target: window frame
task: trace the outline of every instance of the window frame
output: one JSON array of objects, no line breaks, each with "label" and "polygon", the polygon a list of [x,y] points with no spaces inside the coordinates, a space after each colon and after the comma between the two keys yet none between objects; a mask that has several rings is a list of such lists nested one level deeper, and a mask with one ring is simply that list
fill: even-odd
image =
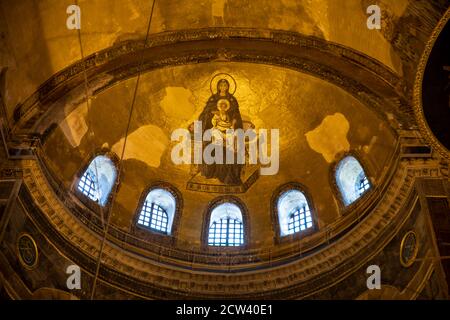
[{"label": "window frame", "polygon": [[[249,215],[248,210],[243,201],[239,197],[228,195],[217,197],[211,201],[206,208],[203,215],[203,224],[201,238],[201,248],[206,251],[213,252],[235,252],[245,250],[250,247],[250,232]],[[236,205],[240,209],[242,217],[243,231],[243,239],[244,243],[239,246],[211,246],[208,244],[209,236],[209,226],[210,224],[212,211],[217,207],[225,203],[230,203]]]},{"label": "window frame", "polygon": [[[337,200],[341,214],[344,215],[349,212],[362,205],[366,202],[369,197],[374,191],[376,186],[373,180],[372,175],[373,170],[362,156],[355,150],[352,150],[341,154],[336,158],[339,159],[335,161],[331,164],[330,177],[330,185]],[[350,204],[346,205],[344,197],[339,187],[336,176],[337,170],[342,160],[350,156],[355,158],[359,163],[362,168],[369,183],[370,188],[363,193],[360,197]]]},{"label": "window frame", "polygon": [[[143,240],[171,245],[175,244],[179,229],[179,226],[183,208],[183,199],[179,190],[171,184],[167,182],[158,180],[150,182],[148,186],[142,192],[135,211],[130,228],[130,233]],[[166,233],[138,224],[139,217],[147,197],[150,192],[156,189],[162,189],[170,193],[175,198],[175,209],[170,234]]]},{"label": "window frame", "polygon": [[[98,186],[96,182],[97,177],[91,173],[93,172],[88,168],[83,174],[80,178],[78,182],[77,189],[80,192],[86,197],[87,197],[92,201],[96,202],[100,200],[102,200],[98,197],[99,195]],[[85,185],[81,187],[84,190],[80,190],[80,187],[81,184]],[[95,157],[94,160],[96,159]],[[93,199],[96,198],[98,199]]]},{"label": "window frame", "polygon": [[[372,189],[372,186],[369,179],[366,174],[364,169],[363,167],[363,172],[361,172],[357,179],[359,185],[355,186],[357,190],[355,190],[359,193],[359,197],[358,199],[362,197],[368,192]],[[364,189],[361,193],[361,180],[363,185],[362,189]],[[361,179],[361,174],[364,174],[364,179]],[[365,181],[367,181],[367,184],[365,184]],[[368,188],[365,187],[367,186]]]},{"label": "window frame", "polygon": [[[208,246],[213,247],[242,247],[244,244],[244,239],[242,239],[242,244],[235,245],[231,243],[230,238],[230,232],[226,233],[226,241],[225,245],[224,246],[220,240],[218,245],[216,240],[218,239],[214,238],[213,244],[210,244],[210,235],[212,226],[210,225],[208,229]],[[227,231],[231,230],[230,229],[230,223],[234,226],[240,224],[241,228],[238,228],[242,230],[242,237],[244,233],[244,230],[243,221],[239,221],[239,220],[229,216],[225,217],[227,218],[221,218],[218,220],[213,221],[212,224],[220,222],[221,227],[224,223],[224,219],[226,222],[226,227]],[[234,233],[232,238],[236,239],[236,233]],[[239,238],[241,238],[240,235],[240,231],[239,234]],[[222,228],[219,229],[222,230]],[[235,229],[237,228],[232,228]]]},{"label": "window frame", "polygon": [[[75,195],[76,199],[80,202],[86,207],[98,214],[103,210],[104,219],[105,218],[111,206],[114,192],[118,192],[120,187],[119,175],[120,165],[119,167],[120,160],[117,155],[113,152],[105,149],[101,149],[96,151],[87,157],[83,162],[83,164],[74,177],[71,189],[72,194]],[[115,180],[108,195],[106,202],[103,206],[98,203],[90,198],[77,188],[81,179],[93,160],[99,156],[104,156],[110,159],[116,171],[116,175]]]},{"label": "window frame", "polygon": [[[306,186],[300,183],[295,181],[291,181],[280,186],[272,193],[271,204],[271,209],[272,223],[274,235],[274,240],[275,244],[277,244],[299,240],[303,239],[312,235],[320,229],[318,221],[317,211],[314,205],[311,194]],[[291,190],[296,190],[300,192],[305,196],[311,215],[312,223],[312,227],[306,229],[292,234],[284,235],[281,234],[281,227],[279,221],[278,201],[282,195]],[[292,212],[287,215],[290,216]]]},{"label": "window frame", "polygon": [[[149,225],[150,226],[146,226],[139,223],[140,217],[144,208],[146,202],[145,200],[138,216],[138,221],[135,223],[137,223],[139,227],[148,229],[149,231],[156,232],[160,233],[164,235],[170,235],[167,231],[169,227],[169,216],[165,208],[155,203],[150,203],[149,208],[150,206]],[[166,226],[165,227],[166,231],[156,229],[152,227],[151,226],[153,218],[155,214],[154,209],[155,205],[157,207],[156,211],[158,208],[162,211],[162,215],[165,216],[165,222]]]},{"label": "window frame", "polygon": [[[290,231],[292,225],[293,232],[286,235],[286,236],[301,232],[307,231],[308,229],[313,228],[312,216],[311,211],[308,203],[308,208],[306,211],[306,207],[298,207],[290,212],[288,215],[288,231]],[[302,224],[301,220],[305,220],[304,224],[305,228],[303,231],[301,228]],[[296,230],[297,226],[294,224],[298,221],[299,222],[299,226],[297,232]],[[311,218],[311,221],[307,221],[307,218]],[[299,217],[303,214],[304,218]],[[307,224],[311,224],[310,228]],[[298,216],[298,219],[295,218]]]}]

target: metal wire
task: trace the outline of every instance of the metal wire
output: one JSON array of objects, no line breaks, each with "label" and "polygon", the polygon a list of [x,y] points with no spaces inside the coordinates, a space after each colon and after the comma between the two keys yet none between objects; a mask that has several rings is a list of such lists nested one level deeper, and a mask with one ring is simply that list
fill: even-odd
[{"label": "metal wire", "polygon": [[[141,68],[144,62],[144,50],[147,45],[147,43],[150,31],[151,21],[153,16],[154,8],[156,1],[157,0],[153,0],[150,13],[148,22],[146,35],[141,59],[138,66],[138,73],[136,83],[133,94],[129,115],[125,132],[124,137],[124,141],[120,158],[118,174],[116,179],[120,182],[120,178],[122,171],[122,167],[121,163],[124,157],[127,142],[128,134],[130,126],[135,103],[141,74]],[[109,228],[112,211],[114,205],[115,199],[117,192],[118,185],[116,182],[112,195],[111,206],[109,207],[108,212],[107,219],[102,240],[98,258],[97,261],[96,270],[93,282],[91,294],[91,300],[94,299],[97,281],[101,264],[101,260]]]},{"label": "metal wire", "polygon": [[[86,69],[86,65],[83,47],[81,37],[81,32],[79,28],[77,28],[77,32],[80,51],[83,70],[84,81],[85,97],[87,109],[87,116],[86,118],[88,130],[87,129],[88,137],[91,141],[94,148],[93,153],[95,153],[95,133],[91,125],[90,116],[90,105],[88,85],[88,78]],[[95,175],[95,179],[96,179],[95,183],[98,189],[99,188],[98,173],[97,164],[94,160]],[[100,215],[103,227],[104,225],[104,215],[103,206],[99,205]],[[78,7],[78,0],[76,0],[75,3]],[[100,199],[98,199],[99,203],[100,204]]]}]

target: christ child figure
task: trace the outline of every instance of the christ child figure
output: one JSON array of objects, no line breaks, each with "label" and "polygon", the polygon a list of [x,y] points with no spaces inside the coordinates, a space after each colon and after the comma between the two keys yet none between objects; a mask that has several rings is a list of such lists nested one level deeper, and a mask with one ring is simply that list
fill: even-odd
[{"label": "christ child figure", "polygon": [[212,123],[213,127],[225,134],[228,129],[234,129],[235,124],[236,120],[234,119],[232,120],[229,115],[228,112],[230,109],[230,104],[228,100],[226,99],[220,99],[217,103],[217,111],[211,111],[214,115],[212,119]]}]

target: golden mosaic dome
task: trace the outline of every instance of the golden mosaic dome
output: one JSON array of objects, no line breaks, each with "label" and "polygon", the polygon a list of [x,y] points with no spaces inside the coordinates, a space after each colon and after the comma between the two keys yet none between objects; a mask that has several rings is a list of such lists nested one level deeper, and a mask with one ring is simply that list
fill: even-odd
[{"label": "golden mosaic dome", "polygon": [[[204,1],[115,1],[84,1],[69,9],[64,1],[12,2],[0,4],[0,84],[3,142],[0,193],[3,197],[0,218],[0,241],[4,248],[0,256],[0,295],[7,298],[106,299],[250,298],[377,299],[448,298],[448,262],[436,265],[424,257],[443,255],[445,239],[434,236],[448,232],[439,213],[449,212],[448,201],[448,114],[442,101],[448,102],[448,61],[433,54],[447,35],[449,13],[447,1],[419,2],[411,0],[378,1],[383,14],[381,28],[369,28],[368,0],[353,0],[275,1],[208,0]],[[367,290],[367,266],[381,265],[384,286],[375,294]],[[65,290],[68,265],[81,267],[81,288]],[[50,272],[47,280],[11,284],[9,277],[41,279]]]}]

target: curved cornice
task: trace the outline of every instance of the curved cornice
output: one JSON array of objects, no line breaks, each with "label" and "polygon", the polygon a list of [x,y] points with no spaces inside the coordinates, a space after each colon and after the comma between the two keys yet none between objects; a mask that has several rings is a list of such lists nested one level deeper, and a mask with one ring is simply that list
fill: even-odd
[{"label": "curved cornice", "polygon": [[[157,254],[137,244],[140,239],[122,239],[119,230],[112,227],[106,241],[99,278],[138,296],[160,298],[181,298],[188,296],[197,298],[252,297],[306,297],[341,281],[382,250],[393,237],[406,219],[415,200],[414,183],[416,177],[425,176],[442,177],[438,160],[400,160],[396,153],[382,185],[360,207],[337,222],[335,228],[320,230],[296,248],[295,254],[274,256],[269,251],[269,261],[262,255],[245,252],[239,256],[216,255],[214,262],[186,250],[185,257],[172,256],[170,248],[159,247]],[[118,82],[133,76],[139,72],[170,66],[215,61],[226,61],[260,63],[285,67],[313,75],[341,87],[385,118],[387,113],[394,114],[401,124],[414,126],[413,116],[402,94],[403,82],[392,72],[379,63],[355,51],[317,38],[279,31],[218,28],[164,33],[152,36],[146,48],[141,41],[127,41],[95,54],[61,71],[42,85],[36,93],[15,111],[14,133],[44,133],[55,120],[58,113],[56,101],[82,85],[84,65],[87,69],[91,94],[95,94]],[[64,255],[79,265],[90,275],[94,273],[100,246],[99,227],[91,217],[77,213],[69,199],[56,194],[44,165],[34,160],[22,161],[24,185],[21,194],[21,204],[26,208],[30,218],[53,245]],[[139,53],[145,54],[145,63],[142,70],[138,70]],[[309,246],[315,250],[302,251]]]},{"label": "curved cornice", "polygon": [[435,43],[437,40],[440,34],[450,19],[450,8],[449,8],[434,30],[429,40],[421,57],[417,70],[413,93],[413,107],[416,119],[421,133],[432,146],[444,157],[450,161],[450,153],[439,141],[434,135],[428,125],[424,114],[423,107],[422,92],[423,80],[427,63]]},{"label": "curved cornice", "polygon": [[[256,263],[259,269],[268,268],[294,261],[321,249],[341,237],[372,211],[380,196],[385,193],[391,181],[399,160],[400,144],[398,144],[396,150],[392,155],[386,166],[387,169],[380,178],[383,183],[378,184],[364,197],[351,206],[351,210],[347,210],[341,218],[326,227],[296,241],[289,241],[283,246],[260,248],[245,247],[239,249],[239,254],[223,254],[204,249],[198,250],[189,243],[177,239],[173,244],[153,241],[129,233],[111,224],[108,232],[114,242],[118,243],[124,248],[130,251],[138,252],[147,258],[189,269],[195,269],[201,271],[223,271],[223,265],[227,265],[227,272],[241,272],[254,269]],[[63,206],[58,206],[57,211],[69,210],[71,214],[98,236],[103,235],[103,222],[99,214],[78,200],[78,197],[64,188],[64,184],[54,175],[47,165],[48,161],[47,156],[41,148],[37,148],[36,152],[39,167],[35,167],[34,173],[37,179],[42,182],[40,186],[41,193],[50,195],[54,193],[59,200],[63,202]],[[37,183],[31,183],[33,187]]]},{"label": "curved cornice", "polygon": [[[42,134],[53,123],[62,120],[61,104],[55,103],[71,91],[81,87],[84,81],[83,70],[87,72],[90,94],[94,95],[108,88],[119,81],[135,76],[139,72],[143,72],[165,67],[219,61],[256,63],[284,67],[315,76],[344,89],[367,106],[375,110],[382,118],[387,119],[387,114],[393,115],[403,127],[415,127],[411,109],[404,95],[405,87],[404,82],[394,73],[381,63],[355,50],[318,38],[285,31],[233,28],[208,28],[179,31],[167,32],[152,35],[144,48],[144,40],[124,41],[87,57],[60,71],[39,87],[37,91],[22,104],[18,105],[14,112],[13,132],[23,134],[38,133]],[[144,64],[139,64],[144,56]],[[83,98],[82,89],[79,95]]]},{"label": "curved cornice", "polygon": [[[398,165],[386,191],[378,196],[379,200],[368,216],[362,219],[342,237],[313,253],[266,269],[259,269],[260,263],[253,261],[247,271],[230,272],[227,261],[215,272],[201,270],[197,261],[192,261],[187,269],[172,265],[174,259],[161,256],[157,259],[146,257],[145,250],[140,249],[130,252],[125,244],[108,237],[102,261],[99,278],[138,296],[150,297],[181,298],[187,293],[198,298],[255,297],[269,298],[275,295],[285,297],[305,297],[328,287],[344,279],[383,249],[407,219],[417,198],[414,191],[414,182],[417,177],[442,177],[445,173],[440,170],[439,161],[435,159],[423,160],[404,159]],[[87,272],[91,274],[95,271],[95,260],[98,255],[99,237],[88,228],[90,221],[83,221],[88,226],[83,226],[49,188],[48,183],[35,160],[23,161],[23,174],[24,184],[30,193],[22,189],[21,202],[36,225],[51,243],[68,258],[78,264]]]}]

